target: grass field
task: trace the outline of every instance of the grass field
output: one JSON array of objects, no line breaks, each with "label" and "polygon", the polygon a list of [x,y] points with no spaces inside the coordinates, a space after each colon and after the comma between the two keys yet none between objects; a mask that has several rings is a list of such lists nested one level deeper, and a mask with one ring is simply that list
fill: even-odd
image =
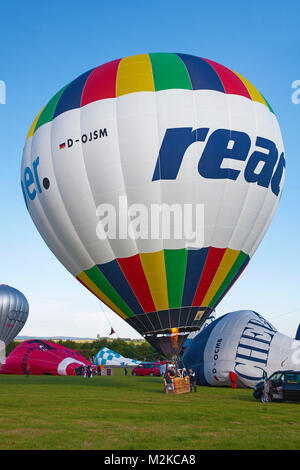
[{"label": "grass field", "polygon": [[235,389],[198,387],[198,392],[179,395],[164,395],[162,378],[124,376],[122,370],[114,370],[114,377],[96,377],[88,380],[82,377],[26,376],[0,376],[0,449],[87,450],[101,449],[108,450],[223,450],[228,449],[251,450],[275,450],[300,449],[300,405],[283,403],[261,403],[252,397],[252,389]]}]

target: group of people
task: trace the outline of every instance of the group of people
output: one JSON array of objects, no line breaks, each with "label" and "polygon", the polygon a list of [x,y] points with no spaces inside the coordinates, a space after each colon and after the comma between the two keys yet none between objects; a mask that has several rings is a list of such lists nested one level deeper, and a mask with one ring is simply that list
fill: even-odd
[{"label": "group of people", "polygon": [[85,378],[91,378],[95,375],[101,375],[101,370],[99,365],[96,370],[95,368],[94,368],[90,365],[81,365],[77,370],[77,375],[81,375]]},{"label": "group of people", "polygon": [[164,379],[166,394],[170,391],[175,392],[173,379],[177,377],[189,377],[190,388],[190,392],[195,391],[193,392],[197,392],[197,386],[196,373],[190,368],[188,372],[185,368],[180,369],[174,368],[176,367],[172,367],[168,369],[167,369],[164,375]]}]

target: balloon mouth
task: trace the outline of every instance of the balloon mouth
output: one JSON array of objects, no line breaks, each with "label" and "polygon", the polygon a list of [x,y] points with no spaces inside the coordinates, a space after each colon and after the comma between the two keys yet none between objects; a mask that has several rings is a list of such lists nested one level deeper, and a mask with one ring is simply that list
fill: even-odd
[{"label": "balloon mouth", "polygon": [[126,319],[127,323],[138,331],[156,350],[160,354],[164,356],[170,356],[179,355],[185,340],[190,333],[195,331],[199,331],[203,324],[213,311],[211,307],[199,307],[183,307],[140,314]]},{"label": "balloon mouth", "polygon": [[209,307],[188,306],[186,307],[173,308],[146,313],[138,314],[132,317],[127,318],[125,321],[138,331],[141,335],[166,334],[172,334],[172,330],[178,329],[178,333],[195,331],[199,330],[205,321],[213,311],[213,309]]},{"label": "balloon mouth", "polygon": [[156,350],[159,354],[165,357],[176,356],[180,354],[182,347],[185,341],[188,336],[188,333],[184,334],[176,334],[157,336],[159,335],[149,335],[144,337]]}]

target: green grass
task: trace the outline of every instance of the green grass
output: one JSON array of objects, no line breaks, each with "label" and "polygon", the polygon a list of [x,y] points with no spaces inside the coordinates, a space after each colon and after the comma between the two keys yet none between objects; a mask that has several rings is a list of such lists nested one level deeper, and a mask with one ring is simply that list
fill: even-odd
[{"label": "green grass", "polygon": [[299,404],[275,403],[264,404],[254,399],[250,389],[236,389],[198,387],[198,392],[179,395],[164,395],[162,378],[124,376],[122,370],[114,370],[114,377],[96,377],[89,380],[82,377],[22,376],[0,376],[0,449],[45,449],[82,450],[93,449],[116,450],[189,450],[204,449],[223,450],[227,449],[254,450],[267,449],[271,450],[300,449],[300,408]]}]

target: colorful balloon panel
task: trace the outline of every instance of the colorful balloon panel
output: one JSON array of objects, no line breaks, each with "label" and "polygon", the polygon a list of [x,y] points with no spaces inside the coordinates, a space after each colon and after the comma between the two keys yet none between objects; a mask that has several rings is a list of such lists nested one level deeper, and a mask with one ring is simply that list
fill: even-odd
[{"label": "colorful balloon panel", "polygon": [[[270,223],[277,206],[283,186],[285,162],[281,134],[275,114],[265,99],[251,83],[235,72],[210,60],[184,54],[150,53],[119,59],[92,69],[71,82],[53,97],[34,121],[25,144],[21,173],[22,188],[26,204],[33,220],[48,246],[72,274],[102,301],[143,335],[169,332],[173,327],[187,332],[199,328],[212,309],[216,307],[243,271],[259,244]],[[150,214],[153,206],[204,206],[204,221],[190,220],[192,228],[202,227],[203,237],[192,244],[185,232],[181,238],[167,237],[164,232],[158,236],[114,237],[108,231],[102,239],[98,234],[104,232],[104,222],[98,208],[106,205],[115,208],[117,220],[130,225],[131,220],[128,213],[124,219],[124,199],[130,208],[142,205]],[[169,229],[175,229],[177,224],[170,219]]]},{"label": "colorful balloon panel", "polygon": [[222,93],[238,95],[263,104],[272,110],[267,102],[255,87],[242,76],[219,64],[210,60],[185,54],[163,53],[152,53],[128,57],[101,65],[85,73],[73,81],[54,96],[38,116],[30,130],[28,138],[42,125],[69,110],[82,107],[93,102],[105,99],[118,97],[126,94],[149,91],[154,92],[171,89],[208,90],[218,91]]}]

